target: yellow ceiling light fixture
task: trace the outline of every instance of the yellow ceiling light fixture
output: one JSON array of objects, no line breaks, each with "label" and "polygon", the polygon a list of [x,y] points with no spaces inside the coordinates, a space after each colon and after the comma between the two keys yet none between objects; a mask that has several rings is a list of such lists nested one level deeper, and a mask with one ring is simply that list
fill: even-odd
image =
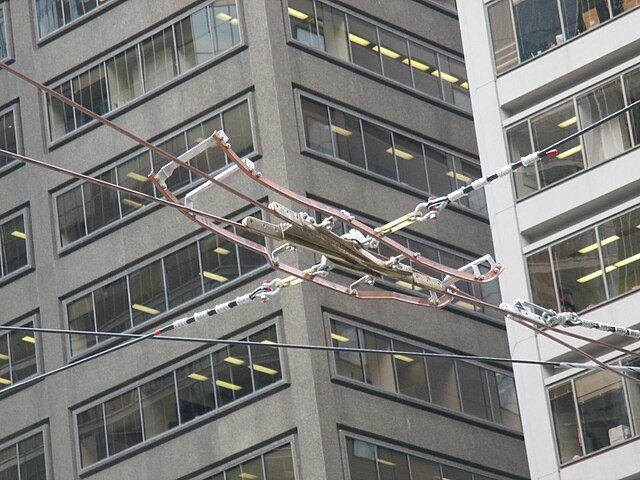
[{"label": "yellow ceiling light fixture", "polygon": [[460,79],[456,77],[445,72],[442,72],[438,70],[434,70],[431,74],[436,77],[441,78],[446,81],[450,83],[457,83]]},{"label": "yellow ceiling light fixture", "polygon": [[349,338],[332,332],[331,334],[331,338],[339,342],[345,343],[349,341],[350,340]]},{"label": "yellow ceiling light fixture", "polygon": [[272,376],[276,375],[280,372],[279,371],[259,364],[254,364],[250,367],[254,370],[268,375],[272,375]]},{"label": "yellow ceiling light fixture", "polygon": [[351,42],[364,47],[370,46],[371,42],[357,35],[350,33],[349,33],[348,37]]},{"label": "yellow ceiling light fixture", "polygon": [[450,177],[455,178],[465,183],[469,183],[472,179],[468,176],[457,172],[449,171],[445,174]]},{"label": "yellow ceiling light fixture", "polygon": [[302,21],[308,20],[309,16],[309,15],[290,7],[288,7],[288,12],[289,16],[293,17]]},{"label": "yellow ceiling light fixture", "polygon": [[389,466],[396,466],[396,463],[383,459],[379,458],[376,461],[382,465]]},{"label": "yellow ceiling light fixture", "polygon": [[463,308],[471,311],[475,311],[475,307],[472,303],[460,300],[458,300],[454,302],[455,305],[461,308]]},{"label": "yellow ceiling light fixture", "polygon": [[[596,271],[575,280],[579,283],[585,283],[599,277],[603,275],[603,270],[601,269]],[[608,273],[618,268],[616,265],[610,265],[606,267],[605,266],[604,272]]]},{"label": "yellow ceiling light fixture", "polygon": [[415,361],[415,359],[401,354],[395,354],[392,356],[398,360],[408,363],[411,363]]},{"label": "yellow ceiling light fixture", "polygon": [[11,232],[11,234],[12,236],[20,239],[26,240],[26,234],[23,232],[16,230],[15,230]]},{"label": "yellow ceiling light fixture", "polygon": [[140,203],[130,199],[126,198],[122,199],[122,201],[123,204],[134,208],[141,208],[143,205]]},{"label": "yellow ceiling light fixture", "polygon": [[233,391],[237,391],[242,390],[242,387],[238,385],[220,380],[216,380],[215,383],[217,386],[223,388],[228,389]]},{"label": "yellow ceiling light fixture", "polygon": [[2,377],[0,377],[0,384],[7,385],[11,385],[12,382],[9,380]]},{"label": "yellow ceiling light fixture", "polygon": [[229,280],[227,277],[210,272],[206,271],[203,271],[202,274],[204,277],[221,283],[226,282]]},{"label": "yellow ceiling light fixture", "polygon": [[632,256],[626,258],[615,263],[614,266],[618,267],[622,267],[634,262],[640,260],[640,253],[639,253]]},{"label": "yellow ceiling light fixture", "polygon": [[153,315],[156,315],[160,313],[160,311],[156,309],[140,304],[136,303],[132,305],[132,308],[139,311]]},{"label": "yellow ceiling light fixture", "polygon": [[143,183],[149,181],[149,179],[145,176],[135,172],[129,172],[126,174],[126,178],[127,177],[138,182]]},{"label": "yellow ceiling light fixture", "polygon": [[584,254],[588,253],[598,248],[598,245],[599,245],[604,246],[614,242],[620,239],[620,237],[616,235],[614,235],[604,239],[600,242],[599,243],[597,242],[588,246],[578,250],[579,253]]},{"label": "yellow ceiling light fixture", "polygon": [[216,253],[223,255],[228,255],[231,253],[230,250],[227,249],[222,247],[218,247],[213,250]]},{"label": "yellow ceiling light fixture", "polygon": [[566,128],[576,123],[577,122],[577,118],[578,117],[574,116],[556,125],[561,128]]},{"label": "yellow ceiling light fixture", "polygon": [[254,480],[258,478],[258,476],[257,475],[245,472],[239,475],[240,478],[247,480]]},{"label": "yellow ceiling light fixture", "polygon": [[466,81],[462,83],[461,82],[460,87],[461,87],[468,90],[469,88],[468,82]]},{"label": "yellow ceiling light fixture", "polygon": [[[396,280],[395,284],[404,288],[411,289],[418,291],[423,290],[423,288],[405,281],[401,280]],[[410,222],[413,223],[415,222]]]},{"label": "yellow ceiling light fixture", "polygon": [[209,377],[194,372],[188,375],[188,378],[190,378],[194,380],[203,382],[209,380]]},{"label": "yellow ceiling light fixture", "polygon": [[556,158],[561,160],[582,151],[582,145],[578,145],[558,154]]},{"label": "yellow ceiling light fixture", "polygon": [[8,360],[9,358],[9,356],[5,354],[0,354],[0,360]]},{"label": "yellow ceiling light fixture", "polygon": [[32,336],[24,336],[20,339],[23,341],[28,343],[35,344],[36,342],[35,338]]},{"label": "yellow ceiling light fixture", "polygon": [[409,65],[413,68],[417,69],[421,71],[426,71],[430,69],[431,67],[423,63],[412,59],[406,58],[401,62],[408,65]]},{"label": "yellow ceiling light fixture", "polygon": [[227,14],[221,12],[216,15],[216,18],[220,19],[220,20],[228,22],[233,25],[237,25],[239,23],[237,18],[231,16]]},{"label": "yellow ceiling light fixture", "polygon": [[245,364],[246,363],[244,360],[231,356],[227,356],[229,357],[224,358],[224,361],[231,364],[240,366]]},{"label": "yellow ceiling light fixture", "polygon": [[371,49],[376,52],[380,52],[383,55],[395,60],[401,56],[400,54],[392,50],[385,47],[376,45]]},{"label": "yellow ceiling light fixture", "polygon": [[347,137],[352,135],[354,133],[353,132],[344,128],[335,125],[331,125],[331,131],[342,136],[343,136]]},{"label": "yellow ceiling light fixture", "polygon": [[405,160],[410,160],[414,158],[414,155],[410,153],[397,148],[395,148],[395,149],[391,147],[386,150],[386,153],[390,154],[394,154],[394,152],[396,156]]}]

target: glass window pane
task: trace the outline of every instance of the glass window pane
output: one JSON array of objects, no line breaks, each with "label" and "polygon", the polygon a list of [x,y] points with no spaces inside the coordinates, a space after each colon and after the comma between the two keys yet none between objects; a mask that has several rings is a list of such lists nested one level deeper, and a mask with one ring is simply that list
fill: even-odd
[{"label": "glass window pane", "polygon": [[142,78],[139,66],[138,57],[138,50],[135,46],[121,53],[106,61],[106,66],[111,106],[111,110],[117,109],[142,94]]},{"label": "glass window pane", "polygon": [[[357,352],[335,352],[336,369],[338,374],[345,377],[360,381],[364,381],[363,364],[361,354]],[[331,334],[333,347],[359,348],[358,331],[355,327],[333,320],[331,322]]]},{"label": "glass window pane", "polygon": [[[16,128],[13,111],[12,111],[0,116],[0,148],[17,154]],[[12,158],[0,155],[0,168],[15,160],[12,159]]]},{"label": "glass window pane", "polygon": [[519,63],[510,9],[510,0],[501,0],[488,7],[488,12],[493,50],[496,72],[499,74],[515,66]]},{"label": "glass window pane", "polygon": [[184,366],[176,371],[178,390],[180,416],[182,424],[199,416],[215,410],[213,380],[210,357],[207,356]]},{"label": "glass window pane", "polygon": [[213,289],[218,288],[221,284],[239,276],[236,248],[234,244],[215,235],[213,235],[200,240],[200,248],[203,271],[201,273],[204,278],[205,291],[209,291]]},{"label": "glass window pane", "polygon": [[[37,373],[36,352],[36,340],[33,332],[23,332],[11,332],[10,337],[12,371],[13,383],[21,381]],[[23,325],[25,327],[33,327],[33,321]]]},{"label": "glass window pane", "polygon": [[293,480],[295,479],[293,462],[291,449],[291,445],[285,445],[267,453],[263,456],[266,476],[266,480]]},{"label": "glass window pane", "polygon": [[572,237],[557,245],[551,247],[551,251],[557,278],[561,305],[564,311],[580,311],[605,300],[603,273],[599,258],[598,245],[596,241],[595,230],[592,229]]},{"label": "glass window pane", "polygon": [[598,228],[601,248],[605,269],[605,273],[610,296],[613,297],[634,289],[640,285],[640,239],[640,208],[602,224]]},{"label": "glass window pane", "polygon": [[213,27],[215,54],[218,54],[241,42],[240,41],[239,21],[236,7],[235,0],[219,0],[212,6]]},{"label": "glass window pane", "polygon": [[[633,421],[633,430],[636,436],[640,433],[640,384],[636,382],[625,380],[626,385],[629,397],[629,404],[631,409],[631,413]],[[640,359],[630,359],[623,361],[623,365],[626,365],[636,367],[640,367]],[[639,380],[640,380],[640,373],[628,371],[627,374]]]},{"label": "glass window pane", "polygon": [[[73,108],[60,100],[51,96],[47,96],[50,139],[54,140],[76,129]],[[52,89],[71,100],[71,88],[71,82],[67,81],[61,85]]]},{"label": "glass window pane", "polygon": [[321,48],[321,39],[318,35],[316,23],[313,8],[313,4],[312,0],[288,0],[288,11],[291,27],[292,38],[316,48]]},{"label": "glass window pane", "polygon": [[[523,157],[531,153],[533,149],[529,133],[529,127],[528,122],[524,122],[506,131],[511,162],[517,162]],[[535,164],[527,167],[522,167],[517,170],[514,175],[514,180],[517,199],[522,198],[529,194],[533,193],[539,189],[536,167]]]},{"label": "glass window pane", "polygon": [[516,430],[521,430],[520,417],[516,394],[515,383],[513,377],[496,372],[487,371],[489,383],[489,388],[493,410],[493,417],[496,422]]},{"label": "glass window pane", "polygon": [[[153,185],[147,176],[151,170],[150,153],[146,151],[139,154],[117,167],[118,184],[124,187],[152,196],[154,195],[154,190]],[[150,201],[125,193],[119,193],[121,211],[123,216],[136,211],[145,205],[150,203]]]},{"label": "glass window pane", "polygon": [[222,118],[223,128],[229,139],[235,153],[240,157],[246,156],[254,151],[248,102],[243,102],[222,113]]},{"label": "glass window pane", "polygon": [[27,244],[27,233],[25,229],[24,220],[24,216],[19,216],[1,225],[2,267],[4,276],[28,265]]},{"label": "glass window pane", "polygon": [[[548,249],[543,250],[527,257],[527,266],[532,296],[533,301],[537,304],[554,310],[558,308],[556,294],[554,288],[552,269]],[[572,307],[569,305],[563,305],[561,309],[565,310]]]},{"label": "glass window pane", "polygon": [[4,7],[0,5],[0,59],[5,59],[8,55],[8,49],[6,29],[6,25],[4,13]]},{"label": "glass window pane", "polygon": [[85,467],[107,457],[106,444],[106,437],[102,405],[99,405],[77,415],[81,466]]},{"label": "glass window pane", "polygon": [[463,362],[457,362],[457,370],[458,370],[460,394],[462,401],[462,410],[466,413],[484,419],[491,420],[490,401],[487,394],[486,378],[484,374],[484,370],[477,366]]},{"label": "glass window pane", "polygon": [[[282,379],[282,369],[278,349],[273,347],[265,346],[255,346],[250,346],[254,383],[256,390],[265,387]],[[249,341],[265,343],[278,341],[275,326],[272,326],[267,329],[260,332],[249,337]]]},{"label": "glass window pane", "polygon": [[428,357],[426,360],[428,373],[431,397],[431,401],[434,403],[456,411],[460,411],[460,403],[458,395],[458,389],[454,361],[448,358]]},{"label": "glass window pane", "polygon": [[565,30],[567,37],[571,38],[592,28],[609,19],[610,15],[609,8],[606,0],[563,0],[561,4]]},{"label": "glass window pane", "polygon": [[[625,75],[624,78],[628,104],[632,104],[636,101],[640,100],[640,68],[636,68],[636,69]],[[629,111],[629,117],[631,120],[634,140],[634,144],[636,145],[640,144],[640,104]]]},{"label": "glass window pane", "polygon": [[[242,275],[245,274],[266,264],[265,258],[261,255],[247,248],[239,247],[240,262]],[[260,245],[265,245],[265,237],[244,231],[236,230],[236,233],[240,236]],[[260,216],[257,212],[254,217],[260,218]]]},{"label": "glass window pane", "polygon": [[445,153],[425,145],[424,150],[427,163],[427,171],[429,182],[429,192],[433,195],[446,195],[455,189],[455,182],[453,165],[450,164],[449,159]]},{"label": "glass window pane", "polygon": [[578,436],[578,431],[577,417],[573,395],[572,383],[568,383],[554,388],[549,391],[552,415],[553,419],[557,445],[559,450],[560,462],[565,463],[571,460],[583,456],[581,442]]},{"label": "glass window pane", "polygon": [[395,151],[396,163],[398,167],[399,178],[400,182],[407,184],[426,192],[428,189],[424,158],[422,152],[422,145],[418,142],[398,134],[394,134],[393,138]]},{"label": "glass window pane", "polygon": [[[73,98],[75,102],[80,104],[93,112],[101,115],[109,111],[109,106],[107,94],[105,74],[102,65],[99,65],[72,79],[73,91]],[[76,109],[77,128],[89,122],[93,119],[92,118]]]},{"label": "glass window pane", "polygon": [[36,0],[36,9],[38,21],[39,32],[40,38],[55,30],[63,25],[62,3],[57,0]]},{"label": "glass window pane", "polygon": [[409,472],[408,459],[407,455],[397,451],[382,447],[378,447],[377,450],[378,455],[377,460],[380,480],[411,480]]},{"label": "glass window pane", "polygon": [[[157,145],[161,149],[177,157],[184,153],[187,149],[185,135],[180,133],[167,140]],[[190,182],[189,170],[181,166],[180,166],[174,170],[170,178],[165,182],[170,190],[177,190],[189,184]],[[152,157],[155,171],[157,172],[166,164],[171,162],[171,161],[153,151]]]},{"label": "glass window pane", "polygon": [[[410,396],[428,401],[430,400],[429,396],[424,358],[407,355],[394,354],[393,356],[398,380],[398,390],[399,392]],[[394,339],[393,344],[393,349],[399,351],[422,352],[421,348]]]},{"label": "glass window pane", "polygon": [[171,372],[147,383],[141,386],[140,389],[145,440],[176,427],[178,423],[175,386],[173,372]]},{"label": "glass window pane", "polygon": [[108,451],[110,456],[120,452],[141,442],[143,438],[138,395],[138,390],[134,389],[104,403],[108,444]]},{"label": "glass window pane", "polygon": [[[382,388],[389,391],[396,391],[391,355],[371,353],[364,353],[365,367],[365,373],[366,377],[365,382]],[[390,339],[371,332],[364,331],[364,347],[368,349],[386,350],[390,350]]]},{"label": "glass window pane", "polygon": [[0,338],[0,390],[12,384],[11,373],[11,364],[8,347],[8,343],[9,335],[2,335]]},{"label": "glass window pane", "polygon": [[562,42],[561,27],[557,4],[557,0],[526,0],[519,2],[513,2],[513,12],[520,55],[520,60],[525,61]]},{"label": "glass window pane", "polygon": [[360,121],[355,117],[330,107],[331,125],[331,131],[336,149],[335,156],[359,167],[365,168],[365,162],[360,125]]},{"label": "glass window pane", "polygon": [[[454,174],[456,188],[461,188],[466,186],[475,180],[482,177],[482,173],[480,165],[454,157],[451,158],[454,165]],[[460,204],[465,206],[479,213],[488,215],[484,190],[474,190],[466,196],[459,200]]]},{"label": "glass window pane", "polygon": [[412,477],[414,479],[437,480],[442,480],[440,466],[438,463],[425,459],[409,455]]},{"label": "glass window pane", "polygon": [[[74,330],[95,331],[94,317],[92,295],[89,294],[77,300],[68,304],[67,309],[67,316],[70,329]],[[71,337],[71,348],[72,356],[96,344],[98,337],[90,335],[73,334]]]},{"label": "glass window pane", "polygon": [[436,98],[443,98],[441,87],[439,80],[433,73],[439,69],[435,52],[428,48],[413,42],[409,42],[411,58],[409,63],[412,68],[415,88],[420,91]]},{"label": "glass window pane", "polygon": [[349,61],[349,54],[345,19],[345,15],[343,12],[323,3],[317,2],[316,4],[318,20],[319,38],[323,50],[345,61]]},{"label": "glass window pane", "polygon": [[313,150],[329,155],[333,155],[330,126],[327,107],[314,101],[305,98],[301,98],[302,111],[306,142],[307,147]]},{"label": "glass window pane", "polygon": [[96,8],[97,5],[95,0],[62,0],[64,9],[65,17],[65,23],[68,23],[88,13],[92,10]]},{"label": "glass window pane", "polygon": [[442,465],[442,475],[444,479],[451,480],[472,480],[472,476],[470,472],[467,472],[458,468],[444,465]]},{"label": "glass window pane", "polygon": [[575,386],[579,412],[582,428],[584,448],[587,454],[623,440],[631,436],[630,423],[625,401],[625,396],[622,386],[622,378],[614,372],[606,371],[601,371],[582,376],[575,380]]},{"label": "glass window pane", "polygon": [[132,327],[129,312],[129,304],[127,295],[126,280],[127,279],[123,278],[98,289],[94,293],[96,322],[98,331],[109,332],[121,332]]},{"label": "glass window pane", "polygon": [[172,31],[171,27],[166,29],[141,42],[143,66],[144,88],[147,92],[165,83],[172,78],[177,75],[176,58],[174,48]]},{"label": "glass window pane", "polygon": [[37,434],[18,443],[18,449],[20,461],[20,480],[39,480],[46,479],[46,469],[43,439],[42,434]]},{"label": "glass window pane", "polygon": [[86,227],[85,222],[82,195],[82,187],[80,185],[57,197],[56,200],[61,245],[64,246],[86,235]]},{"label": "glass window pane", "polygon": [[16,447],[17,446],[13,445],[0,451],[0,479],[5,480],[19,480],[18,471],[17,456],[17,452]]},{"label": "glass window pane", "polygon": [[197,244],[193,244],[165,257],[164,261],[169,309],[171,309],[188,301],[202,294],[202,282],[200,272],[200,267],[197,249]]},{"label": "glass window pane", "polygon": [[131,303],[133,318],[133,324],[138,325],[143,322],[150,319],[166,310],[165,295],[161,261],[157,261],[133,273],[129,277],[129,283]]},{"label": "glass window pane", "polygon": [[262,461],[262,457],[258,457],[243,463],[239,465],[240,474],[236,477],[237,476],[231,476],[231,478],[236,478],[256,480],[264,480]]},{"label": "glass window pane", "polygon": [[[622,153],[631,146],[626,115],[620,115],[593,130],[583,135],[583,141],[585,146],[587,159],[589,166],[594,166]],[[616,80],[594,90],[583,96],[577,97],[577,107],[582,129],[586,127],[624,107],[624,101],[621,83]]]},{"label": "glass window pane", "polygon": [[[225,156],[222,150],[216,146],[212,146],[192,159],[189,163],[206,173],[212,173],[222,168],[226,163]],[[206,137],[211,136],[213,132],[221,129],[220,115],[217,115],[191,128],[186,132],[187,140],[187,149],[191,148],[202,142]],[[235,149],[235,137],[233,145]]]},{"label": "glass window pane", "polygon": [[[379,30],[380,40],[380,45],[379,50],[382,56],[383,71],[385,76],[408,86],[412,86],[412,81],[408,58],[408,53],[407,40],[390,32],[381,29]],[[373,51],[378,51],[378,48],[374,47]]]},{"label": "glass window pane", "polygon": [[351,480],[373,480],[377,479],[376,456],[376,449],[375,445],[359,440],[348,438],[346,440],[350,476]]},{"label": "glass window pane", "polygon": [[[85,209],[88,233],[91,233],[100,228],[119,219],[120,215],[118,205],[118,196],[116,191],[111,189],[87,182],[82,185],[84,195]],[[111,183],[116,183],[115,174],[115,170],[111,169],[96,178]]]},{"label": "glass window pane", "polygon": [[376,27],[351,15],[347,15],[349,32],[348,37],[350,41],[353,62],[358,65],[376,73],[382,74],[380,55],[376,31]]},{"label": "glass window pane", "polygon": [[217,406],[221,407],[253,392],[253,388],[249,364],[249,355],[248,348],[243,345],[233,345],[217,351],[213,354],[214,362],[214,366]]},{"label": "glass window pane", "polygon": [[443,86],[445,100],[467,111],[471,112],[471,105],[468,80],[464,63],[439,54],[440,66],[440,70],[437,76],[441,79]]},{"label": "glass window pane", "polygon": [[179,67],[182,73],[212,58],[213,54],[213,46],[212,33],[210,28],[206,9],[201,9],[178,23],[175,28]]},{"label": "glass window pane", "polygon": [[391,141],[391,132],[385,129],[364,121],[362,122],[366,156],[369,170],[394,180],[397,180],[397,175],[396,168]]},{"label": "glass window pane", "polygon": [[[542,114],[532,119],[531,124],[535,149],[540,150],[576,132],[578,127],[576,119],[576,114],[573,103],[569,101]],[[562,144],[557,156],[545,162],[536,162],[540,172],[540,179],[543,187],[549,185],[583,169],[584,165],[582,147],[578,138]]]}]

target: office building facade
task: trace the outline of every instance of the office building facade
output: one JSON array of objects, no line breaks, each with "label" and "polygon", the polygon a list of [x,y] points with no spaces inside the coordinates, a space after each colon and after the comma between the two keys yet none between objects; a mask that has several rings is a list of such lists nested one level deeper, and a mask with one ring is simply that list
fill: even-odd
[{"label": "office building facade", "polygon": [[[1,331],[0,345],[0,477],[15,479],[126,478],[187,479],[381,479],[520,480],[528,476],[512,371],[507,364],[447,358],[275,349],[269,343],[280,342],[476,355],[508,356],[504,320],[462,301],[440,309],[415,307],[389,301],[361,301],[304,283],[286,288],[267,303],[254,302],[177,332],[182,336],[253,341],[253,345],[146,340],[20,387],[20,383],[120,344],[108,333],[141,333],[243,294],[277,275],[263,258],[202,229],[177,212],[140,198],[0,157],[0,312],[2,325],[76,330],[72,335]],[[12,0],[0,2],[0,57],[19,71],[178,156],[216,130],[224,129],[235,152],[254,161],[262,174],[299,193],[346,210],[374,226],[413,210],[428,194],[443,194],[480,173],[455,2],[402,0],[398,5],[364,1],[276,0],[272,1]],[[158,195],[146,174],[163,166],[167,160],[4,71],[0,73],[0,141],[2,148],[152,195]],[[478,194],[448,209],[436,223],[421,223],[395,234],[400,243],[456,268],[492,251],[484,196]],[[213,188],[196,206],[234,220],[267,214],[228,193]],[[227,179],[230,185],[265,203],[280,199],[237,173]],[[219,149],[209,149],[191,161],[200,169],[216,174],[230,163]],[[203,180],[181,168],[169,179],[169,187],[182,196]],[[317,262],[315,254],[301,250],[283,254],[282,261],[305,268]],[[470,292],[498,303],[496,285],[472,286]],[[330,277],[348,285],[358,276],[335,268]],[[374,288],[406,291],[407,285],[381,280]]]},{"label": "office building facade", "polygon": [[[521,298],[556,311],[573,311],[588,319],[637,329],[636,311],[640,303],[637,291],[640,253],[639,152],[640,110],[636,108],[558,147],[558,155],[518,171],[514,178],[492,184],[487,194],[496,254],[508,269],[501,280],[503,299],[510,304]],[[640,99],[640,35],[637,28],[640,12],[638,1],[571,1],[496,0],[463,3],[459,13],[469,75],[481,161],[487,173],[532,152],[543,149]],[[640,408],[637,383],[609,372],[564,371],[523,366],[514,369],[532,478],[545,479],[640,479],[637,458]],[[547,360],[587,361],[583,356],[521,327],[507,324],[513,357]],[[636,357],[596,344],[596,340],[636,349],[633,340],[573,328],[589,340],[563,339],[611,365],[636,365]]]}]

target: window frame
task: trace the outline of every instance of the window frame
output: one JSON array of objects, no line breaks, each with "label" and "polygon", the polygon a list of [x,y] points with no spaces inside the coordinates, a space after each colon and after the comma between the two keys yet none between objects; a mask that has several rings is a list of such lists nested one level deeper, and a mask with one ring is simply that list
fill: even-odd
[{"label": "window frame", "polygon": [[[19,102],[17,100],[5,108],[0,109],[0,117],[9,114],[11,111],[13,118],[13,122],[15,133],[16,146],[17,154],[23,154],[23,143],[21,123],[20,106]],[[0,167],[0,177],[25,164],[15,159],[5,165]]]},{"label": "window frame", "polygon": [[[135,391],[139,392],[141,387],[165,375],[173,374],[174,388],[177,403],[179,403],[175,373],[181,368],[202,358],[208,357],[212,360],[215,353],[226,348],[228,344],[217,344],[208,348],[195,348],[189,356],[174,363],[167,363],[146,376],[129,383],[120,385],[117,389],[100,396],[94,396],[92,401],[76,406],[71,409],[76,460],[76,466],[80,474],[88,473],[119,460],[127,456],[134,455],[154,444],[161,443],[174,436],[178,436],[197,425],[208,423],[231,412],[260,400],[264,396],[290,383],[286,355],[278,349],[278,353],[281,369],[281,379],[271,384],[253,391],[249,394],[182,423],[178,423],[175,427],[146,439],[144,431],[144,422],[142,400],[138,393],[138,411],[140,415],[142,441],[111,455],[108,454],[102,459],[83,467],[81,455],[78,416],[83,413],[96,407],[102,406],[105,441],[108,446],[108,436],[106,418],[104,414],[104,404],[124,394]],[[277,340],[283,337],[283,329],[281,311],[272,315],[261,319],[259,324],[247,329],[237,331],[221,338],[237,340],[246,338],[274,326]]]},{"label": "window frame", "polygon": [[4,31],[6,43],[7,55],[0,58],[0,60],[6,63],[15,60],[13,46],[13,41],[11,15],[9,5],[9,0],[0,0],[0,13],[2,13],[4,21]]},{"label": "window frame", "polygon": [[[40,333],[34,330],[33,335],[36,341],[34,350],[36,371],[35,373],[17,383],[13,383],[7,387],[12,387],[16,386],[17,391],[21,382],[34,378],[41,374],[44,370],[44,358],[42,348],[42,337]],[[40,316],[38,311],[36,311],[19,317],[15,320],[3,323],[3,325],[14,327],[24,327],[27,323],[32,323],[34,328],[40,328]],[[12,331],[8,331],[5,333],[0,335],[0,340],[3,337],[10,337]],[[11,365],[11,355],[9,352],[9,360],[11,375],[13,375]],[[10,341],[7,339],[9,351],[11,350]],[[0,393],[3,392],[4,389],[0,389]]]},{"label": "window frame", "polygon": [[[157,204],[152,203],[146,204],[135,211],[125,214],[120,203],[118,205],[118,218],[62,246],[58,203],[58,199],[67,193],[81,186],[83,218],[87,232],[86,224],[88,217],[86,211],[86,202],[84,198],[84,185],[88,185],[88,182],[80,180],[64,186],[50,193],[52,198],[57,252],[62,255],[100,239],[106,233],[110,233],[158,208]],[[198,116],[196,120],[171,129],[171,133],[160,136],[154,139],[152,144],[159,145],[166,141],[185,135],[191,128],[207,122],[216,117],[220,116],[245,102],[248,106],[250,127],[254,147],[253,151],[246,156],[251,159],[260,155],[255,120],[253,92],[249,92],[220,107],[203,115]],[[153,153],[145,147],[141,147],[122,156],[114,157],[117,158],[89,175],[95,178],[113,170],[118,183],[118,168],[141,154],[149,154],[149,160],[150,168],[153,168]],[[200,185],[206,181],[204,178],[199,177],[194,181],[172,192],[179,195]],[[228,162],[225,167],[208,173],[213,174],[229,166]]]},{"label": "window frame", "polygon": [[[31,222],[29,205],[28,204],[18,209],[14,210],[10,213],[4,216],[0,217],[0,228],[5,224],[21,216],[24,224],[26,239],[25,238],[27,263],[16,270],[6,275],[2,276],[0,271],[0,286],[6,284],[35,269],[34,255],[33,251]],[[0,253],[0,268],[4,262],[2,255]],[[0,239],[0,249],[2,246],[1,237]]]},{"label": "window frame", "polygon": [[40,46],[67,33],[80,25],[90,21],[99,16],[117,4],[121,3],[126,0],[105,0],[96,1],[96,7],[88,13],[85,13],[67,22],[65,18],[64,5],[60,3],[63,0],[50,0],[55,4],[61,4],[62,20],[62,25],[57,27],[43,35],[40,33],[39,18],[37,12],[37,0],[31,0],[32,6],[34,12],[33,21],[34,30],[36,33],[36,44]]},{"label": "window frame", "polygon": [[43,424],[26,432],[5,441],[0,441],[0,451],[6,448],[13,446],[17,447],[18,443],[39,434],[42,434],[43,444],[43,449],[46,477],[44,480],[53,479],[53,473],[51,462],[52,461],[51,456],[50,427],[48,423],[43,423]]}]

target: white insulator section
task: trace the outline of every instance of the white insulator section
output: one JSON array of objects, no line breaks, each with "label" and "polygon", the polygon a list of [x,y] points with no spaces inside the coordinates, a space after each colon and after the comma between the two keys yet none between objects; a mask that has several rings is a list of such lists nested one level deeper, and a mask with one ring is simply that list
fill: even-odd
[{"label": "white insulator section", "polygon": [[225,303],[218,305],[215,306],[214,309],[217,315],[218,314],[224,313],[231,310],[231,308],[229,305],[230,302],[225,302]]},{"label": "white insulator section", "polygon": [[195,321],[198,322],[199,322],[209,317],[208,312],[206,311],[201,311],[200,312],[196,312],[193,316]]},{"label": "white insulator section", "polygon": [[503,177],[513,173],[513,170],[510,163],[509,165],[508,165],[497,170],[495,173],[498,177]]},{"label": "white insulator section", "polygon": [[539,157],[537,151],[526,156],[521,158],[520,162],[521,162],[524,167],[532,165],[538,160],[539,160]]},{"label": "white insulator section", "polygon": [[245,295],[238,297],[235,300],[237,304],[237,305],[241,305],[250,303],[253,299],[251,298],[250,294],[245,294]]},{"label": "white insulator section", "polygon": [[475,190],[481,189],[482,188],[490,183],[487,177],[483,177],[476,180],[471,183],[471,187]]},{"label": "white insulator section", "polygon": [[174,321],[172,324],[173,328],[176,329],[178,329],[187,326],[188,324],[189,317],[185,317]]},{"label": "white insulator section", "polygon": [[466,196],[462,188],[459,189],[452,192],[447,195],[447,199],[450,201],[455,201],[465,196]]}]

